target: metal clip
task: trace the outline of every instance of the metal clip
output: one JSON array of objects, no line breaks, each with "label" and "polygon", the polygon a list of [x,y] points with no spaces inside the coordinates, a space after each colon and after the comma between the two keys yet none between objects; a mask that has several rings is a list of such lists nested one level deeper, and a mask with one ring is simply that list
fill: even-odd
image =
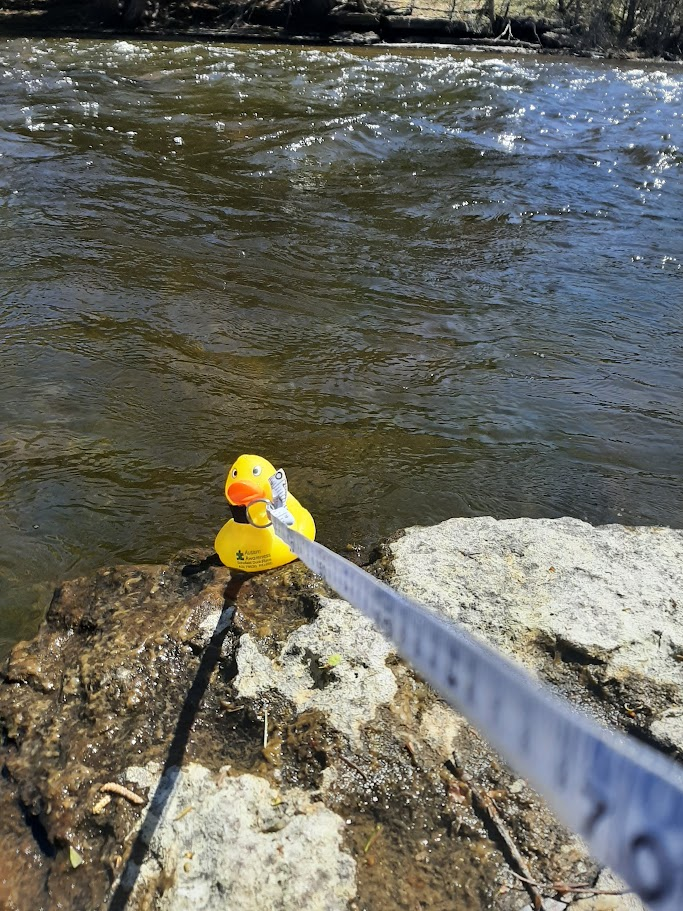
[{"label": "metal clip", "polygon": [[272,505],[268,499],[264,498],[259,498],[250,502],[246,508],[246,517],[249,524],[256,529],[264,529],[269,528],[273,523],[269,521],[266,525],[257,525],[252,519],[249,511],[251,507],[257,503],[264,503],[266,506],[266,511]]}]

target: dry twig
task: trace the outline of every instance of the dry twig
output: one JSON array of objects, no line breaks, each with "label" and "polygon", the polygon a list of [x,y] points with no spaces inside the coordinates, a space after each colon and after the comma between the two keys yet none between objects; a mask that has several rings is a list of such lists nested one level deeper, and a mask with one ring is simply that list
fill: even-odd
[{"label": "dry twig", "polygon": [[490,797],[476,789],[469,778],[461,776],[463,781],[467,784],[478,809],[483,813],[504,844],[510,856],[520,871],[522,875],[514,874],[521,880],[525,882],[528,891],[532,899],[535,911],[545,911],[542,896],[535,882],[531,877],[530,870],[511,837],[504,822]]},{"label": "dry twig", "polygon": [[340,759],[348,766],[353,769],[366,781],[368,781],[368,778],[361,768],[352,761],[340,754]]},{"label": "dry twig", "polygon": [[512,875],[526,884],[534,886],[546,892],[553,891],[561,895],[569,894],[604,895],[619,896],[629,894],[633,891],[627,889],[621,890],[599,889],[584,883],[569,883],[555,882],[544,885],[544,884],[526,878],[511,870]]},{"label": "dry twig", "polygon": [[219,702],[224,711],[228,713],[233,713],[244,710],[245,706],[243,705],[236,705],[231,703],[226,700],[219,700]]}]

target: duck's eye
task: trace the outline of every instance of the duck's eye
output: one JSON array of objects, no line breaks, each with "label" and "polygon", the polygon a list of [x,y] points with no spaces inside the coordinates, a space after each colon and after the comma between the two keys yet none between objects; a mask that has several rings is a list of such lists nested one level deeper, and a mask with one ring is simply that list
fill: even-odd
[{"label": "duck's eye", "polygon": [[231,473],[231,474],[233,478],[237,477],[238,473],[237,469],[233,469],[233,470]]},{"label": "duck's eye", "polygon": [[257,477],[261,474],[262,470],[263,469],[259,466],[255,466],[252,470],[253,476]]}]

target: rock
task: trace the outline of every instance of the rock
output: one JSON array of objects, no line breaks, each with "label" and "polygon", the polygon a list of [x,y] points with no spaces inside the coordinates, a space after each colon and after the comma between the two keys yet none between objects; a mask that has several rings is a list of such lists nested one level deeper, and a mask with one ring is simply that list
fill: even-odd
[{"label": "rock", "polygon": [[410,15],[414,5],[413,0],[386,0],[379,5],[379,12],[383,15]]},{"label": "rock", "polygon": [[379,17],[371,13],[361,12],[351,12],[341,9],[332,11],[328,16],[327,20],[331,29],[342,31],[349,31],[361,33],[377,29],[379,21]]},{"label": "rock", "polygon": [[[60,587],[37,638],[14,648],[0,680],[0,857],[0,908],[179,911],[193,905],[224,911],[283,911],[292,907],[384,911],[418,906],[522,911],[530,898],[510,872],[503,843],[481,806],[481,796],[492,792],[504,827],[539,882],[595,882],[599,870],[579,840],[561,827],[524,781],[505,768],[472,728],[411,672],[370,625],[298,564],[252,577],[232,575],[205,553],[160,566],[113,568]],[[679,640],[683,533],[664,529],[594,528],[573,520],[547,521],[452,520],[430,529],[411,529],[380,549],[384,556],[370,569],[481,635],[599,717],[670,747],[681,737]]]},{"label": "rock", "polygon": [[553,682],[562,678],[562,664],[589,669],[594,683],[601,686],[618,719],[628,728],[635,721],[666,748],[681,740],[681,714],[671,710],[683,703],[683,531],[663,528],[594,527],[574,519],[497,521],[490,518],[454,519],[430,529],[408,529],[404,536],[391,545],[395,583],[403,591],[457,621]]},{"label": "rock", "polygon": [[679,707],[663,711],[650,725],[650,733],[654,740],[679,755],[683,754],[683,708]]},{"label": "rock", "polygon": [[[553,899],[546,899],[544,901],[544,911],[567,911],[568,907],[567,903]],[[532,905],[528,904],[521,911],[535,911]]]},{"label": "rock", "polygon": [[543,32],[539,33],[540,40],[544,47],[555,49],[568,49],[576,47],[578,42],[576,38],[567,32],[556,30],[548,30]]},{"label": "rock", "polygon": [[[58,909],[184,909],[195,899],[214,908],[268,911],[293,907],[343,908],[355,891],[360,907],[397,908],[426,896],[437,907],[462,891],[471,903],[508,911],[493,895],[508,874],[502,854],[471,807],[454,771],[446,769],[456,741],[463,761],[487,751],[481,741],[398,662],[382,639],[345,604],[329,597],[300,564],[256,577],[234,577],[207,557],[158,567],[121,567],[63,585],[56,595],[37,639],[14,650],[0,686],[0,757],[4,778],[0,796],[0,907]],[[250,871],[222,872],[227,855],[233,864],[235,840]],[[135,801],[100,790],[108,782],[131,789]],[[247,888],[252,874],[270,884],[265,891]],[[72,849],[85,861],[74,870],[68,859]],[[200,843],[207,856],[186,857]],[[279,856],[261,862],[269,845]]]},{"label": "rock", "polygon": [[535,20],[535,27],[539,35],[544,32],[553,31],[560,31],[564,28],[562,19],[549,19],[541,17]]},{"label": "rock", "polygon": [[645,907],[638,897],[628,891],[627,885],[608,870],[602,870],[595,884],[596,890],[613,891],[622,891],[627,894],[619,895],[596,895],[580,899],[572,903],[570,911],[646,911]]},{"label": "rock", "polygon": [[[169,769],[163,778],[156,776],[154,793],[163,793],[157,804],[162,808],[165,822],[161,826],[151,809],[141,833],[147,852],[141,865],[136,871],[130,904],[142,907],[146,896],[163,893],[157,906],[164,909],[209,908],[300,908],[312,911],[342,911],[356,892],[355,862],[342,848],[343,819],[299,789],[289,789],[285,799],[263,778],[248,774],[232,777],[228,768],[215,773],[193,763],[183,770]],[[148,770],[130,769],[127,773],[131,778]],[[153,794],[150,807],[156,806]]]},{"label": "rock", "polygon": [[389,32],[406,33],[421,35],[449,34],[451,26],[451,20],[447,18],[389,15],[382,18],[382,24]]},{"label": "rock", "polygon": [[[247,634],[242,637],[237,657],[238,673],[235,679],[235,687],[239,698],[252,699],[274,688],[293,704],[299,712],[314,710],[323,712],[335,728],[357,743],[361,727],[376,717],[378,707],[392,702],[397,690],[396,678],[385,662],[392,652],[388,643],[370,622],[344,601],[321,599],[318,615],[313,622],[294,631],[285,641],[272,659],[259,650],[256,640]],[[328,662],[333,654],[337,663],[330,667]]]},{"label": "rock", "polygon": [[373,31],[368,31],[363,33],[348,31],[340,31],[330,36],[330,43],[335,44],[339,44],[359,46],[367,46],[375,44],[381,41],[380,35]]}]

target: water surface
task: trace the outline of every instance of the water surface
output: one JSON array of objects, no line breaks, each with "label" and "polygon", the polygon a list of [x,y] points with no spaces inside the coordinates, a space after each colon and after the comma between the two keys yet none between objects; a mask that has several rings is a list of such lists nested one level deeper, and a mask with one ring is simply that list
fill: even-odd
[{"label": "water surface", "polygon": [[228,465],[242,450],[260,452],[288,470],[293,491],[316,515],[321,540],[334,547],[371,541],[409,524],[434,522],[452,516],[575,516],[593,521],[683,525],[683,73],[676,67],[469,54],[449,49],[374,48],[370,50],[19,39],[0,42],[0,649],[35,630],[56,580],[119,561],[162,561],[183,546],[210,545],[227,512],[221,488]]}]

